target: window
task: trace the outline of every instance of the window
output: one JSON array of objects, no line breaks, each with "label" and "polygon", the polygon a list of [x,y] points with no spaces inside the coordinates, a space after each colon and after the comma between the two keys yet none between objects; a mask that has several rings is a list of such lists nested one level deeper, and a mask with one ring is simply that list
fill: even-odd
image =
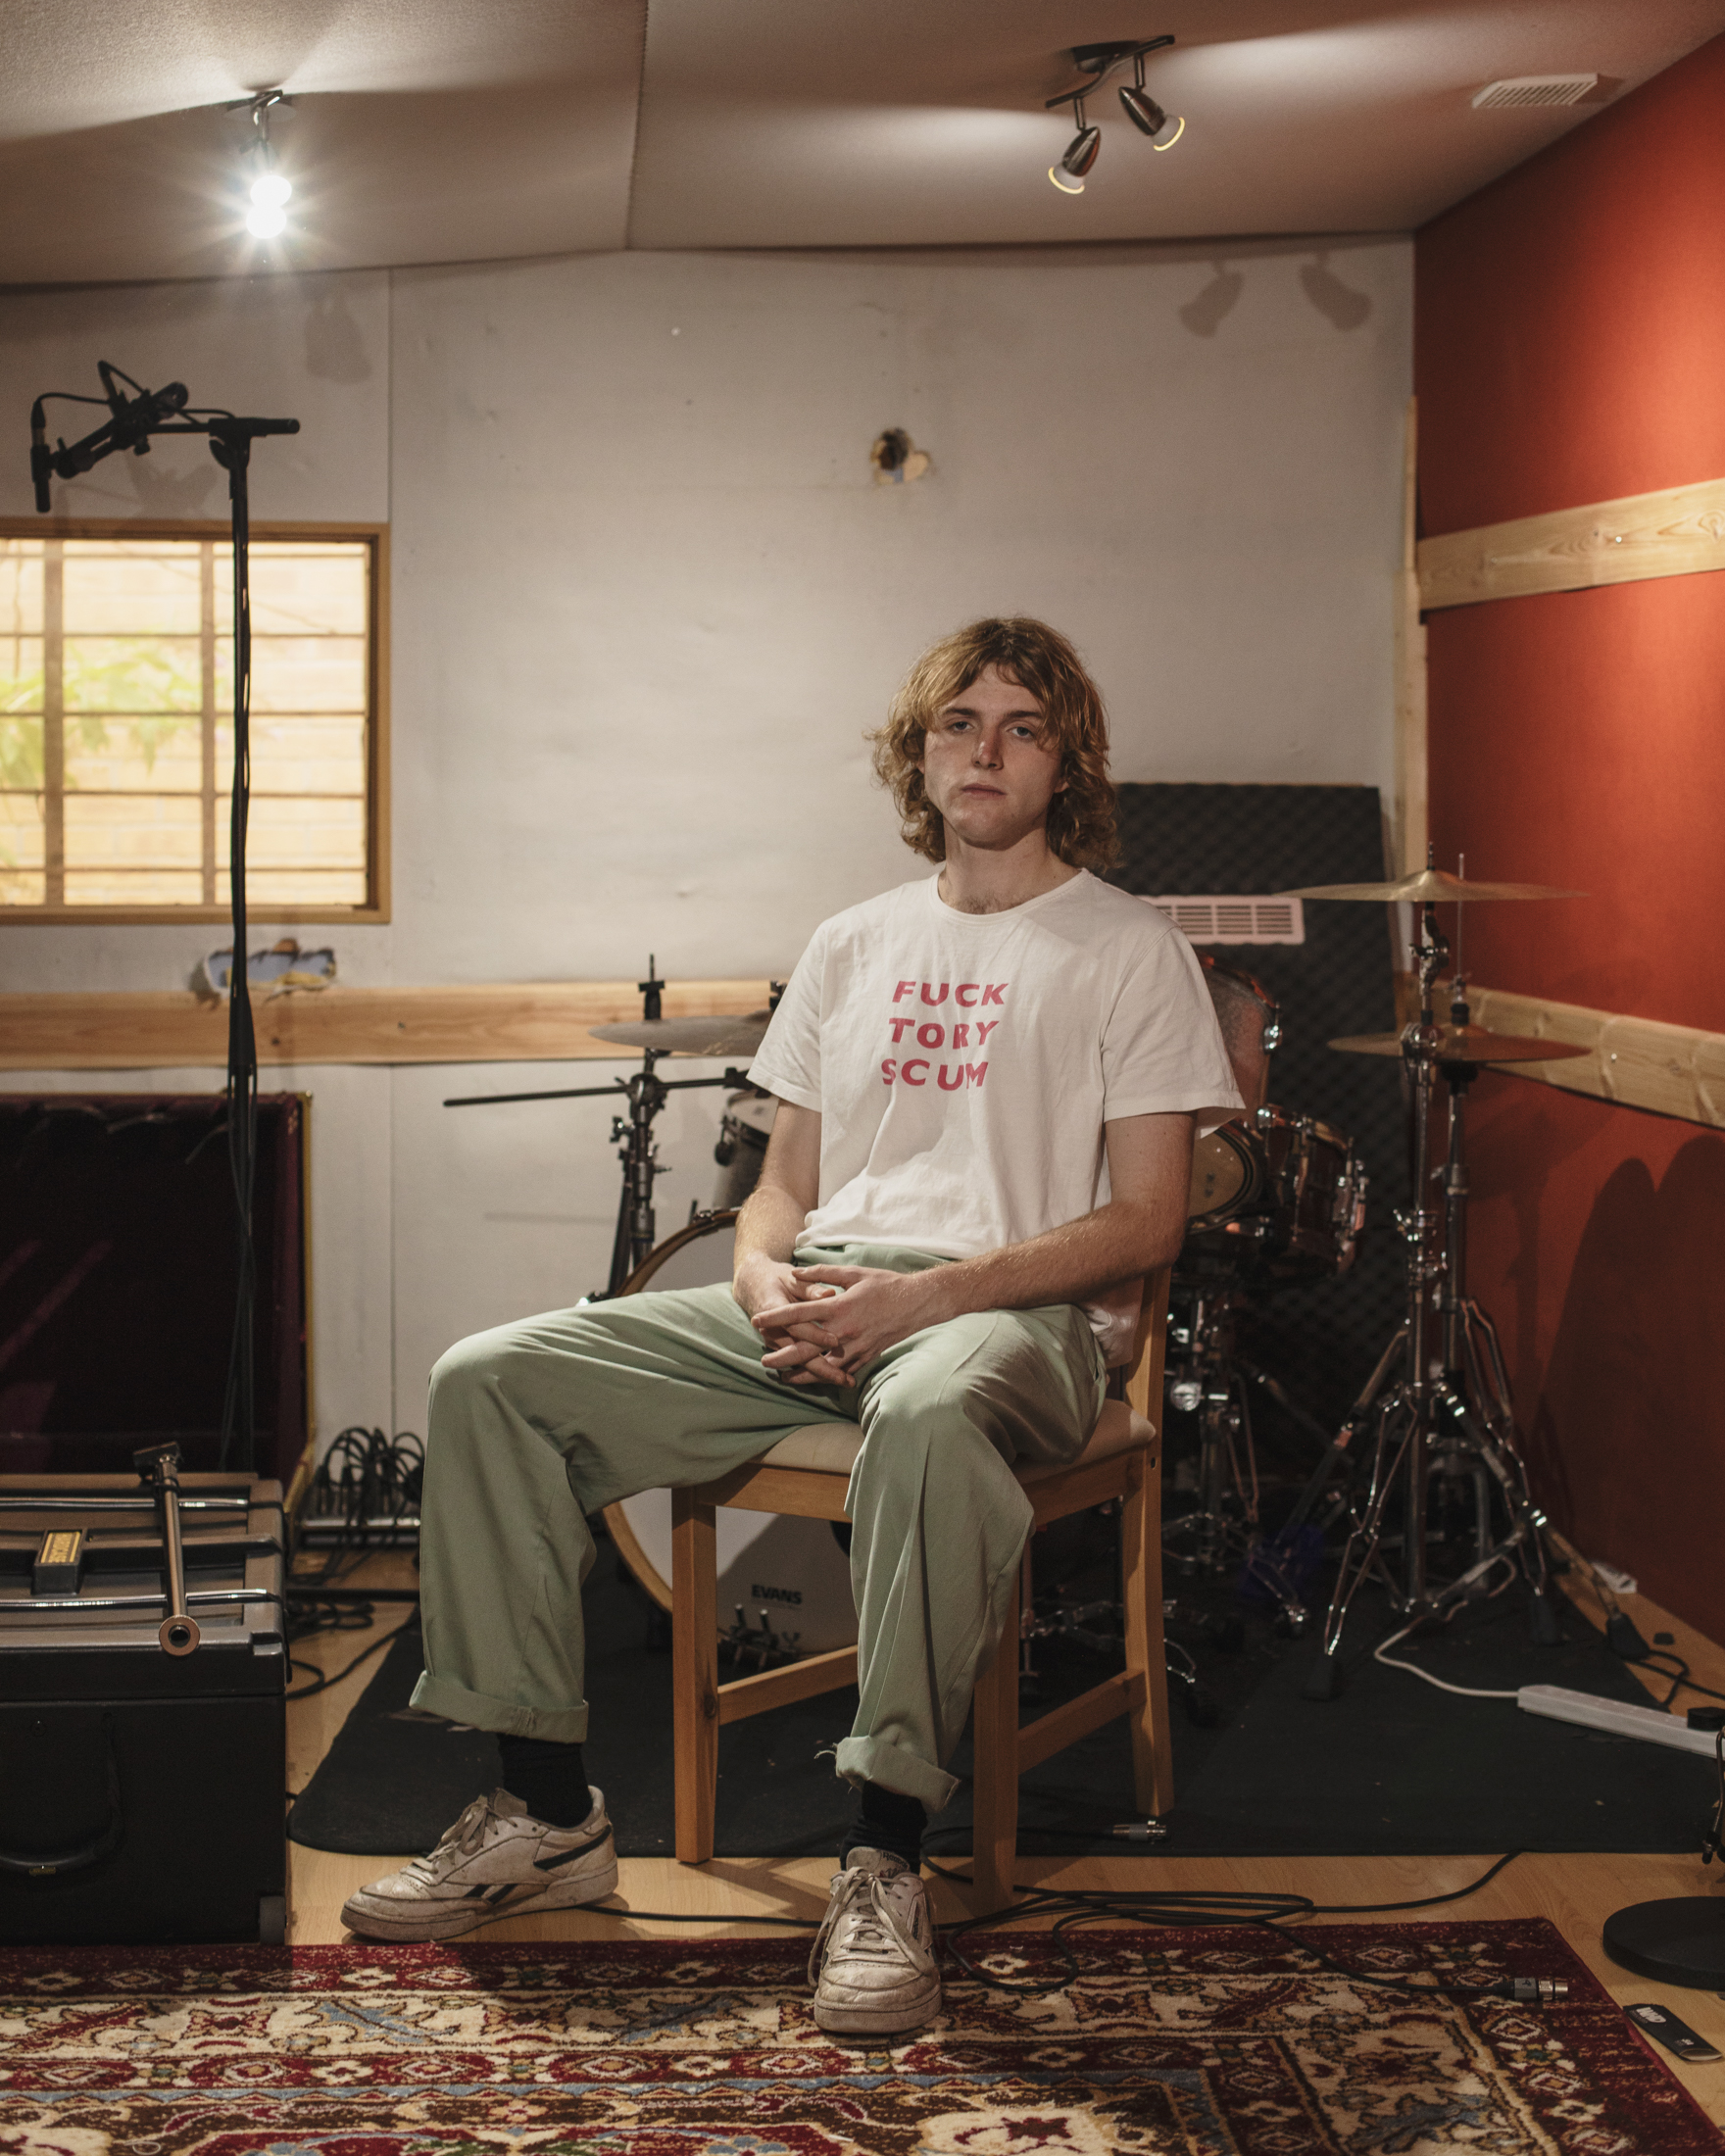
[{"label": "window", "polygon": [[[227,866],[232,693],[231,547],[223,526],[116,527],[0,523],[0,920],[224,918],[230,902]],[[383,668],[380,633],[385,536],[377,527],[255,526],[251,549],[252,628],[251,796],[247,857],[249,906],[265,919],[387,918]]]}]

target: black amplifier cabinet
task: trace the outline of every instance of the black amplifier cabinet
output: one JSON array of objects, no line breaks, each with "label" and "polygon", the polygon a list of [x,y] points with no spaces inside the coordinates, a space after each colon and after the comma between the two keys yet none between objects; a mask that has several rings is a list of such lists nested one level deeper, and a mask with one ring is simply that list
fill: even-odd
[{"label": "black amplifier cabinet", "polygon": [[180,1478],[186,1607],[201,1637],[191,1651],[168,1652],[157,1637],[167,1615],[167,1576],[156,1498],[135,1478],[120,1475],[0,1477],[0,1938],[10,1942],[281,1941],[285,1928],[285,1678],[283,1525],[280,1485],[226,1473],[189,1473]]}]

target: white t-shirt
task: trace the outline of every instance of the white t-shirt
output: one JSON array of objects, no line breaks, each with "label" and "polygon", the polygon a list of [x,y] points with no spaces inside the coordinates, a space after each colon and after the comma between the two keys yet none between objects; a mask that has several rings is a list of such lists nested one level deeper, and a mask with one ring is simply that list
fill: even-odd
[{"label": "white t-shirt", "polygon": [[[1029,1239],[1091,1211],[1109,1199],[1104,1123],[1146,1113],[1193,1111],[1207,1129],[1242,1106],[1199,961],[1187,940],[1157,907],[1084,873],[1015,908],[982,915],[956,910],[939,898],[937,876],[906,884],[823,922],[798,964],[750,1071],[753,1083],[822,1117],[818,1200],[798,1238],[798,1248],[865,1241],[961,1258]],[[1110,1363],[1128,1352],[1137,1307],[1136,1282],[1089,1311]]]}]

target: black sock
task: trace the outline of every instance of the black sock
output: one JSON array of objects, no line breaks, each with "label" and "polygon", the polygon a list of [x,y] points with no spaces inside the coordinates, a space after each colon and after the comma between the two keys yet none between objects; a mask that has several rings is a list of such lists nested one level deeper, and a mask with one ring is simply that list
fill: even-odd
[{"label": "black sock", "polygon": [[921,1800],[869,1782],[860,1786],[858,1816],[843,1838],[839,1860],[842,1869],[855,1848],[871,1847],[899,1855],[912,1871],[919,1869],[921,1840],[926,1815]]},{"label": "black sock", "polygon": [[531,1817],[558,1828],[572,1828],[584,1823],[593,1805],[585,1773],[581,1745],[510,1736],[499,1736],[504,1787],[524,1803]]}]

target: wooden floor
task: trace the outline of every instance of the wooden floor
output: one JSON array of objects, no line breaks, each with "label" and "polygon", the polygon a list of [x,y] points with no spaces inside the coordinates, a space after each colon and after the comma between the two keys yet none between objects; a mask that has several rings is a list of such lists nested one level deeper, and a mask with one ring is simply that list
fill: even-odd
[{"label": "wooden floor", "polygon": [[[1626,1903],[1660,1896],[1711,1892],[1725,1901],[1725,1867],[1703,1868],[1698,1856],[1523,1855],[1482,1892],[1425,1917],[1548,1917],[1618,2000],[1661,2000],[1725,2052],[1725,2004],[1715,1992],[1664,1987],[1617,1968],[1603,1956],[1600,1935],[1606,1915]],[[749,1917],[764,1914],[817,1919],[824,1906],[830,1859],[717,1859],[697,1870],[665,1858],[624,1858],[616,1896],[600,1911],[573,1911],[495,1923],[482,1935],[490,1940],[766,1936]],[[1480,1857],[1195,1858],[1191,1857],[1021,1858],[1017,1883],[1052,1886],[1208,1888],[1298,1892],[1322,1903],[1389,1903],[1451,1891],[1487,1868]],[[339,1911],[353,1887],[393,1868],[392,1858],[339,1856],[289,1844],[290,1938],[300,1944],[343,1941]],[[303,1788],[378,1662],[374,1655],[342,1684],[289,1708],[289,1788]],[[1699,1681],[1725,1691],[1725,1651],[1641,1596],[1623,1598],[1645,1638],[1668,1630]],[[341,1669],[366,1645],[369,1634],[344,1633],[295,1646],[295,1658],[324,1669]],[[1725,2126],[1725,2065],[1673,2068],[1717,2123]],[[414,1577],[406,1558],[379,1556],[353,1577],[353,1584],[409,1585]],[[937,1921],[970,1912],[963,1890],[934,1881]],[[724,1923],[647,1923],[630,1916],[631,1910],[724,1917]],[[393,1630],[405,1613],[399,1607],[382,1610],[381,1627]]]}]

